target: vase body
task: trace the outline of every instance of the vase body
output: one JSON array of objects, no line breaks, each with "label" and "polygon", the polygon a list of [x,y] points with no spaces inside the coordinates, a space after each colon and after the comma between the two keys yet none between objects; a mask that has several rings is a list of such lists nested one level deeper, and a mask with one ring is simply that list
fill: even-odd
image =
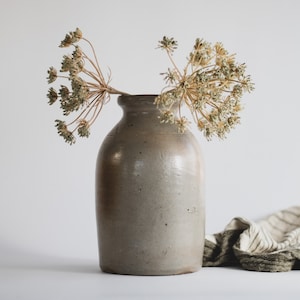
[{"label": "vase body", "polygon": [[136,95],[134,96],[120,96],[117,101],[123,110],[123,117],[106,137],[99,151],[96,169],[96,210],[100,266],[102,271],[110,273],[138,275],[169,275],[195,272],[201,268],[204,243],[205,212],[203,194],[203,167],[200,149],[194,136],[188,130],[183,134],[177,132],[176,125],[159,123],[159,112],[154,103],[155,95]]}]

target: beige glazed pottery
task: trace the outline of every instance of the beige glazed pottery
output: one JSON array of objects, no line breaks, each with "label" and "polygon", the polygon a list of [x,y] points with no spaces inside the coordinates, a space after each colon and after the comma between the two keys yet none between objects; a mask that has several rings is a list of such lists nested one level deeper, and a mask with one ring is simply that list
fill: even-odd
[{"label": "beige glazed pottery", "polygon": [[96,173],[96,208],[100,266],[102,271],[110,273],[138,275],[169,275],[195,272],[201,268],[204,243],[204,229],[203,168],[199,146],[191,132],[179,133],[175,124],[161,124],[158,118],[160,114],[154,103],[155,95],[135,95],[133,96],[120,96],[117,101],[123,110],[123,117],[107,136],[100,149],[97,160]]}]

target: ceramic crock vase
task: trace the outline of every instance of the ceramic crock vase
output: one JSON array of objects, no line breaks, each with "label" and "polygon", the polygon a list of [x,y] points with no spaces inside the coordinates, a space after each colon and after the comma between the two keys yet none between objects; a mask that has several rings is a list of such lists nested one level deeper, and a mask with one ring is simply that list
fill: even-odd
[{"label": "ceramic crock vase", "polygon": [[135,95],[118,97],[118,104],[123,108],[123,117],[106,137],[99,151],[96,169],[96,211],[99,249],[100,267],[104,272],[121,274],[142,275],[170,275],[194,272],[201,268],[204,243],[204,228],[203,167],[200,150],[196,140],[190,131],[183,133],[178,133],[176,125],[168,124],[161,124],[158,118],[160,114],[154,103],[155,95]]}]

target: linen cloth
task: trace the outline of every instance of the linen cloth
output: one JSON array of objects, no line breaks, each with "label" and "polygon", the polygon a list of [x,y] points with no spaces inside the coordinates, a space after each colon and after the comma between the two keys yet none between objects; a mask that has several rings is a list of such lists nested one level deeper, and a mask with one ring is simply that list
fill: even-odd
[{"label": "linen cloth", "polygon": [[254,271],[277,272],[289,271],[293,269],[300,269],[300,206],[296,206],[283,210],[279,211],[257,222],[255,222],[239,217],[232,219],[222,232],[215,234],[206,236],[203,263],[203,267],[216,266],[240,266],[244,269]]}]

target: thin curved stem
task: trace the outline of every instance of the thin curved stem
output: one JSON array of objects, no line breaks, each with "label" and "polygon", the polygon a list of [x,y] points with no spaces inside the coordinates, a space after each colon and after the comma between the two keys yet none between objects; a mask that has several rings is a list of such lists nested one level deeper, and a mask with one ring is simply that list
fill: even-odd
[{"label": "thin curved stem", "polygon": [[84,38],[81,38],[89,44],[92,50],[93,54],[96,64],[94,64],[94,62],[85,54],[84,54],[89,61],[94,67],[99,75],[100,79],[103,80],[104,83],[105,81],[103,74],[102,74],[100,66],[98,60],[95,50],[92,44],[88,39]]},{"label": "thin curved stem", "polygon": [[[83,115],[86,113],[85,117],[87,116],[93,107],[94,106],[94,102],[96,102],[98,97],[96,96],[87,106],[73,121],[66,125],[69,126],[77,122],[82,116]],[[88,113],[87,111],[88,109]]]},{"label": "thin curved stem", "polygon": [[169,50],[166,50],[167,52],[168,57],[177,73],[180,77],[182,79],[183,76],[182,75],[180,71],[175,63]]},{"label": "thin curved stem", "polygon": [[[103,99],[99,100],[96,106],[93,114],[90,120],[89,121],[89,126],[90,126],[94,123],[101,111],[103,107],[105,98],[104,96]],[[99,107],[100,104],[100,109]],[[108,97],[109,99],[109,96]]]}]

